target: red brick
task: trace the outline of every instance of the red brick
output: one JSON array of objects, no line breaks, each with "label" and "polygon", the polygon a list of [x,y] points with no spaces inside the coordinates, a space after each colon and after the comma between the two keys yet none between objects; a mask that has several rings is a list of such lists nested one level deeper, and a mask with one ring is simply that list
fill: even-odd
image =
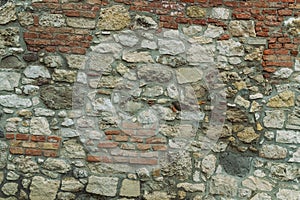
[{"label": "red brick", "polygon": [[278,38],[278,41],[281,43],[291,43],[291,39],[287,37],[280,37],[282,38]]},{"label": "red brick", "polygon": [[89,18],[93,18],[91,19],[96,18],[97,14],[98,13],[92,12],[88,11],[90,12],[80,12],[80,16],[82,17]]},{"label": "red brick", "polygon": [[292,56],[297,56],[299,52],[297,51],[292,51],[290,52]]},{"label": "red brick", "polygon": [[237,19],[250,19],[251,18],[251,14],[245,13],[242,13],[238,14],[233,14],[233,16]]},{"label": "red brick", "polygon": [[24,149],[20,147],[10,147],[9,151],[10,151],[11,154],[24,154]]},{"label": "red brick", "polygon": [[266,66],[271,66],[286,67],[293,67],[294,65],[294,63],[292,62],[280,62],[270,61],[266,61]]},{"label": "red brick", "polygon": [[145,138],[137,137],[132,136],[131,138],[130,136],[130,141],[134,143],[143,143],[144,139]]},{"label": "red brick", "polygon": [[160,16],[160,21],[164,22],[168,22],[175,21],[175,18],[170,16]]},{"label": "red brick", "polygon": [[230,35],[226,34],[225,34],[221,36],[217,39],[220,40],[226,40],[230,39]]},{"label": "red brick", "polygon": [[79,54],[83,55],[86,54],[86,50],[87,49],[83,48],[77,47],[79,48],[71,48],[71,52],[75,54]]},{"label": "red brick", "polygon": [[271,49],[275,49],[273,48],[277,49],[278,47],[278,49],[282,47],[282,44],[274,43],[276,44],[269,44],[269,48]]},{"label": "red brick", "polygon": [[46,136],[40,135],[31,135],[31,141],[40,142],[45,142],[46,140]]},{"label": "red brick", "polygon": [[293,14],[293,10],[283,9],[285,10],[278,10],[278,15],[283,16],[289,16]]},{"label": "red brick", "polygon": [[192,23],[198,25],[206,25],[207,23],[208,22],[204,19],[196,19],[192,20]]},{"label": "red brick", "polygon": [[38,143],[41,149],[54,150],[60,149],[59,148],[60,144],[58,143],[43,142],[45,143],[42,142],[40,142]]},{"label": "red brick", "polygon": [[9,133],[5,135],[5,138],[9,140],[14,139],[15,138],[15,134],[11,133]]},{"label": "red brick", "polygon": [[264,67],[263,70],[270,73],[273,73],[277,70],[273,67]]},{"label": "red brick", "polygon": [[100,142],[98,145],[99,148],[114,148],[118,146],[120,144],[117,142],[112,142],[106,141],[108,142]]},{"label": "red brick", "polygon": [[257,34],[256,35],[260,37],[268,37],[269,35],[269,33],[268,32],[264,32],[260,31],[262,32],[257,32]]},{"label": "red brick", "polygon": [[118,135],[122,133],[122,131],[120,130],[105,130],[105,134],[108,135]]},{"label": "red brick", "polygon": [[298,45],[292,44],[284,44],[284,48],[289,49],[297,49],[298,47]]},{"label": "red brick", "polygon": [[64,13],[66,16],[71,17],[79,17],[80,16],[80,12],[76,10],[65,10]]},{"label": "red brick", "polygon": [[46,49],[45,50],[48,52],[52,52],[52,53],[56,51],[56,47],[54,46],[48,46],[44,48]]},{"label": "red brick", "polygon": [[276,50],[275,49],[274,54],[287,55],[289,54],[289,50],[283,49],[279,49],[281,50]]},{"label": "red brick", "polygon": [[39,36],[40,38],[45,39],[52,39],[53,37],[54,36],[50,33],[41,33]]},{"label": "red brick", "polygon": [[16,134],[16,140],[28,140],[30,138],[30,134]]},{"label": "red brick", "polygon": [[167,142],[166,138],[162,137],[154,137],[146,139],[146,143],[149,144],[163,144]]},{"label": "red brick", "polygon": [[30,148],[37,148],[38,146],[38,144],[34,142],[22,142],[21,146],[23,147]]},{"label": "red brick", "polygon": [[129,163],[129,158],[127,157],[118,156],[114,156],[113,158],[113,162],[116,163]]},{"label": "red brick", "polygon": [[269,38],[269,42],[268,40],[269,44],[271,43],[275,43],[277,40],[277,38]]},{"label": "red brick", "polygon": [[179,23],[188,24],[186,23],[191,23],[192,22],[191,19],[183,17],[177,17],[175,21],[175,22]]},{"label": "red brick", "polygon": [[154,165],[158,164],[158,160],[157,159],[141,158],[130,158],[130,163],[133,164],[149,165]]},{"label": "red brick", "polygon": [[269,49],[265,49],[267,50],[264,50],[263,54],[265,55],[269,55],[274,54],[274,50]]},{"label": "red brick", "polygon": [[61,141],[61,137],[57,136],[48,136],[47,139],[48,142],[56,143]]},{"label": "red brick", "polygon": [[87,161],[90,162],[98,162],[111,163],[113,162],[112,158],[107,156],[100,156],[88,155],[87,157]]},{"label": "red brick", "polygon": [[41,156],[42,155],[42,151],[39,149],[25,149],[25,155],[36,156]]},{"label": "red brick", "polygon": [[58,153],[56,151],[48,150],[44,150],[42,151],[44,156],[47,157],[58,157]]},{"label": "red brick", "polygon": [[239,5],[240,4],[236,1],[224,1],[224,5],[230,7],[238,7]]},{"label": "red brick", "polygon": [[114,138],[115,141],[120,142],[124,142],[128,141],[129,137],[128,139],[128,136],[124,135],[115,135]]},{"label": "red brick", "polygon": [[69,53],[70,51],[70,49],[71,48],[62,46],[58,48],[59,51],[63,53]]},{"label": "red brick", "polygon": [[169,148],[165,145],[152,145],[152,149],[155,151],[165,151]]},{"label": "red brick", "polygon": [[143,151],[151,149],[151,145],[149,144],[137,144],[136,146],[138,150],[142,150]]},{"label": "red brick", "polygon": [[24,32],[23,35],[24,38],[26,39],[39,38],[39,34],[38,33],[30,32]]}]

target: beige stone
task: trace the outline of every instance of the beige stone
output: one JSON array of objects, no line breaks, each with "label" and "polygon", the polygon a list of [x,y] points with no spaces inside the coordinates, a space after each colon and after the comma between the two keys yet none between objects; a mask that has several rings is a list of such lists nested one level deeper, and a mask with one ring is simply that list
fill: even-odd
[{"label": "beige stone", "polygon": [[283,107],[289,107],[294,106],[295,102],[294,103],[295,96],[294,92],[290,91],[285,91],[269,99],[267,106],[272,107],[278,108]]},{"label": "beige stone", "polygon": [[5,6],[0,7],[0,25],[3,25],[8,23],[12,21],[15,21],[17,19],[16,14],[15,8],[15,4],[11,3],[13,2],[9,2],[4,5]]},{"label": "beige stone", "polygon": [[138,197],[140,194],[140,182],[135,180],[124,179],[122,182],[121,191],[120,189],[120,194],[121,196],[132,197]]},{"label": "beige stone", "polygon": [[246,127],[245,129],[237,134],[238,138],[242,141],[246,143],[251,143],[251,142],[259,137],[259,135],[255,133],[255,129],[254,131],[253,127]]},{"label": "beige stone", "polygon": [[186,11],[188,16],[191,17],[198,18],[202,18],[206,16],[206,11],[205,9],[198,6],[189,6],[188,8],[187,6],[187,11]]},{"label": "beige stone", "polygon": [[131,20],[130,17],[128,10],[123,6],[119,5],[114,5],[114,6],[107,8],[103,9],[100,14],[99,19],[98,25],[97,25],[100,30],[120,30],[128,26],[129,25]]},{"label": "beige stone", "polygon": [[39,176],[35,176],[32,180],[32,182],[30,188],[30,199],[35,200],[54,200],[60,184],[60,181],[58,180],[53,180],[47,179],[43,177]]},{"label": "beige stone", "polygon": [[269,182],[261,178],[256,177],[252,176],[250,176],[250,177],[242,182],[242,185],[254,191],[260,190],[261,191],[271,191],[273,188],[272,184]]}]

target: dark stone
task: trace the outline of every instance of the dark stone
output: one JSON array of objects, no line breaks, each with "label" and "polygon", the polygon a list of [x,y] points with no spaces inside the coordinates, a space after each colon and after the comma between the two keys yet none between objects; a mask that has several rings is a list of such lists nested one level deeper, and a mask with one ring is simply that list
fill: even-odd
[{"label": "dark stone", "polygon": [[47,107],[51,109],[71,109],[72,107],[72,87],[68,86],[58,86],[48,85],[50,86],[45,86],[41,87],[40,94],[42,100]]},{"label": "dark stone", "polygon": [[4,130],[3,132],[2,128],[0,128],[0,138],[4,138]]},{"label": "dark stone", "polygon": [[28,62],[34,62],[38,60],[38,56],[37,53],[26,53],[23,57],[24,60]]},{"label": "dark stone", "polygon": [[25,65],[20,61],[18,57],[14,56],[8,56],[4,58],[3,58],[0,63],[0,68],[8,68],[19,69],[24,67]]},{"label": "dark stone", "polygon": [[0,6],[6,5],[5,4],[9,1],[7,0],[0,0]]},{"label": "dark stone", "polygon": [[234,176],[245,177],[249,172],[250,171],[251,157],[245,156],[241,154],[229,152],[225,152],[220,155],[220,163],[225,171],[227,173]]}]

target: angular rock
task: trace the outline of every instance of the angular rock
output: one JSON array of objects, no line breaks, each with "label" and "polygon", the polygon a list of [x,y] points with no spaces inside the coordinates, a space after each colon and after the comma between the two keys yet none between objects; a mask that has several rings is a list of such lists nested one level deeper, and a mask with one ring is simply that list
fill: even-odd
[{"label": "angular rock", "polygon": [[[7,161],[7,152],[8,146],[4,141],[0,141],[0,169],[2,169],[6,167]],[[0,183],[2,182],[1,180]]]},{"label": "angular rock", "polygon": [[192,68],[180,68],[176,70],[176,72],[177,80],[179,84],[192,83],[196,82],[202,79],[203,75],[203,71],[201,69],[194,67]]},{"label": "angular rock", "polygon": [[250,143],[255,140],[259,137],[259,133],[258,135],[253,128],[254,127],[246,127],[245,129],[237,134],[237,137],[242,141],[246,143]]},{"label": "angular rock", "polygon": [[216,174],[218,175],[212,177],[212,181],[210,187],[210,194],[215,194],[227,196],[234,196],[237,194],[237,190],[238,186],[237,187],[238,182],[237,179],[234,178],[230,176],[220,174]]},{"label": "angular rock", "polygon": [[285,107],[289,107],[294,106],[295,102],[294,103],[295,96],[294,92],[293,92],[289,90],[287,91],[282,92],[275,96],[269,99],[267,106],[277,108]]},{"label": "angular rock", "polygon": [[102,54],[91,52],[89,55],[89,57],[87,63],[87,69],[95,71],[100,72],[103,74],[108,74],[112,71],[112,67],[111,65],[114,61],[114,57],[108,54]]},{"label": "angular rock", "polygon": [[232,36],[241,37],[256,37],[255,26],[255,25],[254,21],[250,20],[231,20],[229,24],[229,31]]},{"label": "angular rock", "polygon": [[206,16],[206,9],[202,8],[199,6],[189,6],[188,8],[187,6],[186,14],[187,12],[187,16],[195,18],[202,18]]},{"label": "angular rock", "polygon": [[73,159],[84,159],[86,155],[86,154],[82,145],[78,143],[76,139],[73,139],[63,142],[63,147],[61,151],[62,156]]},{"label": "angular rock", "polygon": [[183,27],[183,33],[186,35],[194,35],[202,31],[203,27],[202,29],[202,26],[190,25],[192,26],[187,27]]},{"label": "angular rock", "polygon": [[142,48],[146,48],[154,50],[155,48],[156,50],[158,46],[157,45],[155,41],[147,40],[142,40],[141,45]]},{"label": "angular rock", "polygon": [[300,172],[300,170],[298,166],[290,163],[286,164],[287,163],[279,163],[271,162],[267,164],[266,169],[268,169],[270,172],[272,178],[278,179],[282,181],[289,181],[296,180],[298,176],[299,178]]},{"label": "angular rock", "polygon": [[130,16],[128,10],[123,6],[119,5],[115,5],[101,10],[97,27],[101,30],[110,30],[114,31],[116,30],[120,30],[126,27],[130,24]]},{"label": "angular rock", "polygon": [[47,117],[51,116],[50,117],[55,115],[55,112],[53,110],[42,108],[34,108],[34,110],[35,116],[39,117],[40,116]]},{"label": "angular rock", "polygon": [[21,25],[22,26],[28,26],[34,24],[34,20],[33,15],[31,12],[20,12],[16,15],[18,15],[18,21]]},{"label": "angular rock", "polygon": [[5,5],[0,7],[0,25],[4,25],[8,23],[16,20],[17,19],[16,14],[15,4],[11,2],[7,2]]},{"label": "angular rock", "polygon": [[279,188],[279,192],[276,195],[276,197],[280,200],[287,200],[285,199],[292,200],[299,200],[300,195],[300,191],[298,190],[287,189]]},{"label": "angular rock", "polygon": [[44,162],[43,167],[44,169],[48,169],[48,170],[64,174],[70,171],[71,169],[71,167],[65,160],[52,158],[49,158]]},{"label": "angular rock", "polygon": [[105,196],[109,196],[111,197],[115,196],[117,192],[117,188],[119,180],[118,178],[114,177],[102,177],[91,175],[88,179],[88,183],[86,189],[86,191],[90,193],[97,194]]},{"label": "angular rock", "polygon": [[243,177],[247,175],[250,171],[250,168],[251,158],[244,155],[230,152],[225,152],[221,154],[220,159],[220,163],[223,168],[227,174],[234,176]]},{"label": "angular rock", "polygon": [[4,194],[10,196],[15,196],[17,194],[18,190],[18,184],[16,183],[7,183],[3,185],[1,189]]},{"label": "angular rock", "polygon": [[69,68],[76,69],[84,69],[86,62],[86,56],[82,55],[74,55],[70,54],[72,55],[67,54],[66,57]]},{"label": "angular rock", "polygon": [[274,110],[272,111],[266,111],[266,115],[263,119],[263,122],[266,127],[271,128],[282,128],[284,124],[285,120],[285,116],[284,111],[280,110]]},{"label": "angular rock", "polygon": [[217,158],[214,155],[210,154],[212,155],[208,155],[204,157],[201,163],[201,168],[202,172],[204,172],[208,178],[212,176],[214,174],[216,167],[216,162]]},{"label": "angular rock", "polygon": [[165,192],[159,191],[153,191],[155,192],[151,193],[143,195],[143,196],[145,199],[146,200],[170,200],[171,198],[172,197]]},{"label": "angular rock", "polygon": [[247,109],[250,107],[250,101],[249,101],[245,99],[239,95],[235,98],[234,103],[236,103],[238,105],[243,107]]},{"label": "angular rock", "polygon": [[42,101],[43,101],[48,108],[53,109],[67,109],[72,108],[72,88],[68,86],[60,86],[46,85],[48,86],[41,87],[40,92]]},{"label": "angular rock", "polygon": [[25,76],[29,78],[40,78],[38,77],[45,78],[49,78],[51,77],[49,72],[46,67],[37,65],[31,65],[27,67],[26,68],[24,71]]},{"label": "angular rock", "polygon": [[34,178],[33,176],[32,182],[30,186],[30,199],[35,200],[54,200],[56,197],[57,192],[59,188],[60,182],[59,180],[47,179],[43,177],[39,176],[35,176]]},{"label": "angular rock", "polygon": [[47,118],[43,117],[32,117],[31,121],[30,122],[30,133],[33,135],[50,135],[51,133],[50,129],[49,128],[49,124]]},{"label": "angular rock", "polygon": [[270,145],[264,144],[266,145],[263,145],[259,152],[259,156],[264,158],[277,159],[282,159],[286,158],[287,154],[287,149],[283,147],[276,145]]},{"label": "angular rock", "polygon": [[123,31],[123,32],[117,35],[115,35],[115,37],[116,41],[120,43],[124,46],[131,47],[135,46],[139,41],[139,38],[135,35],[133,31],[127,30],[128,31]]},{"label": "angular rock", "polygon": [[153,63],[154,61],[152,57],[149,52],[145,51],[143,53],[143,51],[141,52],[124,52],[122,58],[124,60],[130,63],[135,63],[140,62],[149,63],[147,62]]},{"label": "angular rock", "polygon": [[205,185],[203,183],[197,184],[188,183],[184,182],[185,183],[179,183],[177,184],[177,188],[182,188],[187,192],[205,192]]},{"label": "angular rock", "polygon": [[40,16],[39,21],[39,25],[49,27],[59,27],[66,26],[65,18],[64,15],[60,14],[52,14],[46,13],[48,14],[44,14]]},{"label": "angular rock", "polygon": [[272,200],[272,197],[265,193],[258,193],[249,200],[263,200],[261,199],[266,200]]},{"label": "angular rock", "polygon": [[258,177],[251,176],[246,179],[247,180],[242,181],[242,184],[243,186],[248,188],[254,191],[260,190],[263,191],[271,191],[273,188],[272,184],[266,180],[263,179]]},{"label": "angular rock", "polygon": [[287,161],[290,162],[300,163],[300,148],[299,148],[292,154],[292,158],[291,158]]},{"label": "angular rock", "polygon": [[185,46],[183,42],[179,40],[163,39],[158,39],[158,43],[159,49],[160,54],[164,54],[175,55],[186,52],[185,51]]},{"label": "angular rock", "polygon": [[284,130],[279,130],[277,131],[276,142],[281,143],[298,144],[300,144],[300,131]]},{"label": "angular rock", "polygon": [[278,78],[285,79],[289,78],[293,72],[293,70],[289,68],[282,68],[278,69],[274,74],[274,77]]},{"label": "angular rock", "polygon": [[292,17],[288,19],[284,22],[285,26],[287,26],[288,30],[288,31],[291,35],[296,36],[300,33],[300,17],[296,18]]},{"label": "angular rock", "polygon": [[14,56],[6,56],[8,57],[4,57],[1,61],[0,64],[0,68],[17,69],[19,69],[24,67],[24,64],[22,63],[18,57]]},{"label": "angular rock", "polygon": [[244,47],[241,43],[236,41],[232,39],[228,39],[230,40],[217,41],[217,49],[218,49],[220,54],[222,55],[231,56],[243,56],[244,54]]},{"label": "angular rock", "polygon": [[60,189],[64,191],[74,192],[78,192],[84,189],[84,185],[78,180],[74,178],[70,177],[65,177],[67,178],[62,179],[61,187]]},{"label": "angular rock", "polygon": [[75,71],[60,69],[54,69],[54,71],[52,75],[53,80],[56,81],[66,82],[70,83],[74,83],[76,79],[76,76],[77,72]]},{"label": "angular rock", "polygon": [[[122,46],[120,44],[112,42],[108,42],[106,43],[104,42],[99,44],[95,46],[92,46],[91,48],[93,52],[95,52],[99,53],[104,54],[105,53],[106,55],[105,56],[109,55],[106,53],[111,53],[113,54],[115,58],[119,58],[122,50]],[[101,56],[101,55],[98,54],[98,56]],[[103,54],[102,56],[102,57],[104,56]]]},{"label": "angular rock", "polygon": [[172,72],[168,69],[167,68],[162,66],[163,65],[143,65],[137,69],[137,74],[139,79],[142,79],[146,81],[147,82],[157,82],[162,83],[170,81],[172,78]]},{"label": "angular rock", "polygon": [[150,17],[146,16],[144,16],[136,15],[134,21],[133,29],[142,29],[146,30],[151,29],[156,29],[158,26],[157,22]]},{"label": "angular rock", "polygon": [[11,72],[0,72],[0,79],[1,83],[0,87],[0,91],[2,90],[9,91],[13,91],[15,87],[17,87],[19,85],[20,75],[19,73]]},{"label": "angular rock", "polygon": [[229,19],[230,17],[230,9],[222,8],[213,8],[211,12],[211,18],[222,19]]},{"label": "angular rock", "polygon": [[220,36],[224,33],[224,29],[221,27],[210,25],[208,25],[208,27],[204,33],[204,36],[211,38],[216,38]]},{"label": "angular rock", "polygon": [[32,103],[30,99],[28,99],[22,98],[15,94],[11,94],[13,95],[1,95],[0,98],[0,105],[5,106],[3,107],[16,108],[24,108],[31,107],[32,105]]},{"label": "angular rock", "polygon": [[23,173],[28,176],[32,176],[34,174],[39,172],[39,168],[38,164],[31,159],[31,157],[25,157],[22,156],[14,158],[13,162],[16,166],[16,168],[19,172]]},{"label": "angular rock", "polygon": [[95,28],[96,24],[96,23],[95,19],[83,18],[75,17],[77,18],[73,17],[68,17],[66,20],[67,25],[74,28],[82,28],[91,29]]},{"label": "angular rock", "polygon": [[121,196],[132,197],[136,197],[140,196],[140,182],[136,180],[134,180],[124,179],[122,182],[121,188],[120,190],[120,194]]},{"label": "angular rock", "polygon": [[8,28],[0,29],[0,46],[18,47],[20,46],[20,43],[19,38],[20,40],[19,28],[15,27],[10,27]]},{"label": "angular rock", "polygon": [[187,61],[188,61],[190,65],[196,65],[200,63],[213,62],[214,62],[215,50],[215,46],[213,45],[206,45],[192,44],[190,48],[187,51]]},{"label": "angular rock", "polygon": [[62,200],[75,200],[76,199],[76,195],[72,193],[68,192],[59,192],[57,195],[57,199]]},{"label": "angular rock", "polygon": [[49,55],[44,58],[44,62],[47,67],[56,68],[62,67],[63,66],[63,62],[64,62],[62,57],[57,55],[58,56],[53,55]]},{"label": "angular rock", "polygon": [[248,117],[246,116],[245,112],[242,111],[242,110],[234,108],[235,109],[228,109],[226,112],[226,116],[229,121],[234,122],[240,123],[242,122],[246,122],[248,121]]}]

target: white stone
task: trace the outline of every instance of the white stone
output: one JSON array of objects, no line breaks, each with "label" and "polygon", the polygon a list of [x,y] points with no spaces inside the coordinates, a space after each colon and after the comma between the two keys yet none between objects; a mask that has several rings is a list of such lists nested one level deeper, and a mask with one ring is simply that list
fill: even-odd
[{"label": "white stone", "polygon": [[239,95],[235,98],[234,103],[236,103],[238,105],[243,107],[247,109],[250,107],[250,101],[249,101],[245,99]]},{"label": "white stone", "polygon": [[105,196],[112,196],[110,197],[116,196],[119,179],[115,177],[102,177],[91,175],[88,179],[88,183],[86,189],[86,191],[90,193],[97,194]]},{"label": "white stone", "polygon": [[46,67],[37,65],[30,65],[32,66],[28,66],[24,71],[25,76],[29,78],[40,78],[38,77],[45,78],[49,78],[51,77],[49,72]]},{"label": "white stone", "polygon": [[106,54],[101,54],[93,52],[89,54],[89,57],[87,63],[88,69],[91,70],[95,71],[100,72],[103,74],[108,74],[110,73],[112,69],[111,64],[113,63],[114,59],[112,55]]},{"label": "white stone", "polygon": [[230,9],[222,8],[213,8],[211,13],[211,17],[213,18],[220,19],[229,19],[230,17]]},{"label": "white stone", "polygon": [[135,35],[133,31],[124,31],[120,34],[116,35],[115,36],[116,41],[121,43],[123,46],[132,47],[136,45],[139,41],[139,38],[136,36]]},{"label": "white stone", "polygon": [[192,44],[188,50],[187,51],[187,61],[192,65],[196,65],[200,63],[214,62],[215,50],[215,46],[213,45],[208,45]]},{"label": "white stone", "polygon": [[39,86],[31,85],[25,85],[21,87],[25,95],[26,94],[34,94],[38,92],[39,90]]},{"label": "white stone", "polygon": [[68,66],[69,68],[78,69],[84,69],[86,63],[87,57],[83,55],[72,55],[72,54],[70,55],[69,54],[65,55],[65,56],[67,60]]},{"label": "white stone", "polygon": [[62,159],[50,158],[49,158],[44,162],[43,167],[43,168],[51,171],[64,174],[70,171],[71,169],[71,168],[70,164],[66,163],[68,162]]},{"label": "white stone", "polygon": [[42,116],[47,117],[56,115],[54,114],[56,113],[52,110],[44,108],[36,108],[34,109],[35,115],[36,116]]},{"label": "white stone", "polygon": [[286,79],[284,78],[289,78],[293,72],[293,70],[289,68],[281,68],[274,73],[274,77],[279,78]]},{"label": "white stone", "polygon": [[251,176],[246,179],[247,180],[242,181],[242,185],[254,191],[260,190],[261,191],[271,191],[273,188],[272,184],[266,180],[258,177]]},{"label": "white stone", "polygon": [[204,36],[211,38],[216,38],[223,34],[224,33],[224,29],[221,27],[210,25],[208,25],[208,27],[204,33]]},{"label": "white stone", "polygon": [[62,179],[61,188],[61,190],[65,191],[74,192],[78,192],[82,190],[83,190],[84,186],[80,181],[74,178],[70,177],[65,177],[67,178]]},{"label": "white stone", "polygon": [[293,162],[300,163],[300,148],[299,148],[292,154],[292,158],[290,158],[288,162]]},{"label": "white stone", "polygon": [[33,200],[53,200],[56,198],[56,194],[60,185],[60,181],[58,180],[47,179],[43,177],[39,176],[35,176],[34,178],[33,176],[32,182],[30,186],[30,199]]},{"label": "white stone", "polygon": [[220,54],[222,55],[231,56],[243,56],[244,54],[244,49],[243,45],[239,42],[236,41],[232,39],[228,39],[230,40],[217,41],[217,49],[218,49]]},{"label": "white stone", "polygon": [[33,135],[50,135],[51,133],[50,129],[49,128],[49,124],[47,118],[43,117],[32,117],[31,121],[30,122],[30,133]]},{"label": "white stone", "polygon": [[158,39],[159,53],[162,54],[176,55],[185,52],[185,46],[183,42],[179,40],[163,39]]},{"label": "white stone", "polygon": [[196,82],[202,79],[203,75],[203,71],[195,67],[192,68],[180,68],[176,70],[176,74],[178,83],[180,84]]},{"label": "white stone", "polygon": [[287,149],[283,147],[277,145],[269,144],[271,145],[265,144],[265,146],[264,144],[260,150],[259,155],[261,157],[273,159],[282,159],[286,158],[287,154]]},{"label": "white stone", "polygon": [[295,63],[294,67],[295,71],[300,71],[300,58],[295,58]]},{"label": "white stone", "polygon": [[217,175],[212,177],[212,181],[210,185],[210,193],[212,194],[216,194],[228,196],[236,196],[237,192],[238,184],[238,180],[233,177],[227,175],[217,174]]},{"label": "white stone", "polygon": [[121,196],[132,197],[136,197],[140,196],[140,182],[136,180],[134,180],[124,179],[122,182],[121,188],[120,190],[120,194]]},{"label": "white stone", "polygon": [[90,29],[95,28],[96,24],[96,23],[95,19],[83,18],[75,17],[77,18],[73,17],[68,17],[66,21],[68,26],[75,28],[85,28]]},{"label": "white stone", "polygon": [[9,91],[13,91],[15,87],[18,87],[20,78],[22,76],[18,73],[14,72],[0,72],[0,80],[1,84],[0,85],[0,91],[2,90]]},{"label": "white stone", "polygon": [[9,196],[14,195],[12,196],[16,195],[16,194],[18,191],[18,185],[17,183],[9,182],[11,183],[7,183],[3,185],[1,189],[3,192],[5,194]]},{"label": "white stone", "polygon": [[177,188],[183,188],[185,191],[190,192],[204,192],[205,190],[205,185],[202,183],[198,184],[186,183],[178,183],[177,186]]},{"label": "white stone", "polygon": [[277,133],[276,138],[276,142],[281,143],[300,144],[300,131],[284,130],[278,130]]},{"label": "white stone", "polygon": [[198,33],[202,31],[203,28],[201,27],[203,26],[199,26],[194,25],[187,27],[183,27],[183,33],[187,35],[193,35]]},{"label": "white stone", "polygon": [[5,106],[3,107],[16,108],[25,107],[23,108],[31,107],[32,105],[32,103],[30,99],[27,99],[19,97],[18,95],[13,94],[11,95],[1,95],[0,98],[0,105]]},{"label": "white stone", "polygon": [[112,42],[104,42],[102,43],[101,43],[95,46],[92,46],[91,48],[93,52],[102,53],[111,53],[113,54],[115,58],[119,58],[122,50],[122,46],[120,44]]},{"label": "white stone", "polygon": [[214,155],[210,154],[212,155],[208,155],[204,157],[201,164],[201,168],[202,172],[204,172],[208,178],[212,176],[210,175],[213,175],[215,171],[216,167],[216,162],[217,158]]},{"label": "white stone", "polygon": [[148,63],[149,62],[153,63],[154,61],[150,54],[151,53],[144,51],[146,52],[124,52],[122,58],[124,60],[131,63],[140,62]]},{"label": "white stone", "polygon": [[284,111],[280,110],[274,110],[272,111],[265,111],[266,115],[263,119],[263,121],[264,125],[268,128],[282,128],[284,124],[285,120],[285,116]]},{"label": "white stone", "polygon": [[41,16],[40,16],[39,20],[39,24],[42,26],[53,27],[59,27],[66,26],[66,24],[65,20],[64,15],[60,14],[52,14],[46,13]]},{"label": "white stone", "polygon": [[142,48],[146,48],[154,50],[155,49],[157,49],[157,45],[155,41],[148,40],[144,39],[146,40],[142,40],[141,45]]},{"label": "white stone", "polygon": [[279,188],[279,192],[276,195],[276,197],[280,200],[299,200],[300,196],[300,192],[299,190],[295,190],[287,189]]}]

